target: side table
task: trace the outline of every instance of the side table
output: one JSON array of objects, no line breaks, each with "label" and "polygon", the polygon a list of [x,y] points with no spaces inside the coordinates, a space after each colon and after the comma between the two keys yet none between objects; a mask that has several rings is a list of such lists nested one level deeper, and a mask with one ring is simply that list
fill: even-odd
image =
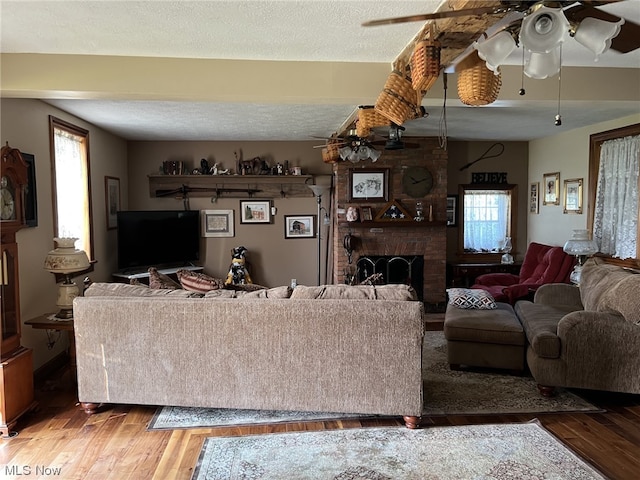
[{"label": "side table", "polygon": [[29,325],[35,329],[40,329],[58,331],[66,331],[69,339],[69,352],[71,371],[71,377],[74,383],[75,383],[77,379],[76,368],[77,370],[74,328],[73,318],[69,319],[59,319],[52,313],[48,314],[45,314],[29,320],[25,321],[25,325]]}]

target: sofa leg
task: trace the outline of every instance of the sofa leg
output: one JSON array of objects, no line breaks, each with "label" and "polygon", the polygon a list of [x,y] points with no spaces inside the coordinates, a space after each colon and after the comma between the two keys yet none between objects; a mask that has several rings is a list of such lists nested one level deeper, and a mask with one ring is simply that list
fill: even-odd
[{"label": "sofa leg", "polygon": [[538,388],[542,396],[547,397],[551,397],[555,395],[555,387],[551,386],[546,386],[538,384]]},{"label": "sofa leg", "polygon": [[417,416],[404,416],[403,418],[405,422],[406,427],[410,429],[414,429],[418,428],[421,420],[421,418]]},{"label": "sofa leg", "polygon": [[89,415],[95,414],[97,411],[100,405],[99,403],[81,402],[80,405],[83,410]]}]

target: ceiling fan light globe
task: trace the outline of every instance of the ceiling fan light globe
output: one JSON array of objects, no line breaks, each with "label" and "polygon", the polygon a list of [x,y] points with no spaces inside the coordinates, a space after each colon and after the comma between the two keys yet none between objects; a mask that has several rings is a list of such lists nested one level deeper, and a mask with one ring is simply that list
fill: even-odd
[{"label": "ceiling fan light globe", "polygon": [[373,148],[370,148],[369,155],[372,161],[372,162],[376,162],[379,158],[381,156],[381,152]]},{"label": "ceiling fan light globe", "polygon": [[529,77],[535,79],[544,79],[552,76],[558,73],[560,69],[560,46],[555,49],[547,53],[542,53],[532,52],[529,59],[524,68],[524,73]]},{"label": "ceiling fan light globe", "polygon": [[342,160],[347,160],[348,156],[352,153],[352,148],[348,146],[344,146],[344,147],[339,148],[338,153],[339,151],[339,155]]},{"label": "ceiling fan light globe", "polygon": [[570,25],[561,8],[550,8],[545,6],[541,6],[533,13],[527,16],[523,19],[520,34],[520,40],[525,48],[531,52],[542,53],[547,53],[551,51],[563,42],[569,37]]},{"label": "ceiling fan light globe", "polygon": [[624,23],[624,19],[621,19],[617,22],[609,22],[591,17],[587,17],[581,21],[574,35],[575,40],[590,50],[596,55],[596,59],[601,54],[609,50],[612,40],[620,33],[621,27]]},{"label": "ceiling fan light globe", "polygon": [[475,41],[472,46],[478,51],[478,56],[485,61],[488,69],[498,74],[498,68],[517,47],[516,41],[508,31],[503,31],[482,42]]}]

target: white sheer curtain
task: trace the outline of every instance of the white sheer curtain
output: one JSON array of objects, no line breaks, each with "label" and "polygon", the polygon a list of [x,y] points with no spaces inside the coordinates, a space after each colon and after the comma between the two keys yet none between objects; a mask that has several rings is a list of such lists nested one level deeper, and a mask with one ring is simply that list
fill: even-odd
[{"label": "white sheer curtain", "polygon": [[640,158],[640,136],[631,136],[602,142],[594,216],[594,239],[598,243],[600,252],[621,258],[635,258],[636,254],[638,211],[638,185]]},{"label": "white sheer curtain", "polygon": [[464,249],[468,251],[496,251],[501,248],[507,235],[510,209],[510,193],[503,190],[466,190],[464,194]]}]

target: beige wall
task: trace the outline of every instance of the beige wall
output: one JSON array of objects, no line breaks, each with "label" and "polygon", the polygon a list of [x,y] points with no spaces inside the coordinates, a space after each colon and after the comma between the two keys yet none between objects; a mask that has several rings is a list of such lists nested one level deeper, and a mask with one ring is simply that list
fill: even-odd
[{"label": "beige wall", "polygon": [[[54,108],[38,100],[3,99],[0,104],[1,110],[0,139],[2,143],[9,142],[10,146],[35,155],[38,216],[38,225],[18,231],[21,313],[23,322],[44,313],[55,312],[56,285],[54,276],[43,269],[43,263],[46,253],[53,248],[53,221],[48,116],[53,115],[89,130],[90,134],[90,158],[95,258],[98,262],[90,276],[95,281],[108,279],[115,266],[115,230],[107,231],[104,186],[104,175],[121,178],[122,200],[125,205],[128,186],[126,164],[126,145],[125,141],[79,119]],[[34,368],[38,367],[63,351],[66,346],[66,337],[57,342],[54,349],[47,349],[47,338],[44,331],[22,326],[22,344],[34,349]]]},{"label": "beige wall", "polygon": [[[300,284],[314,285],[317,281],[317,239],[284,239],[284,215],[317,214],[317,203],[309,189],[309,196],[301,198],[274,198],[271,204],[278,209],[271,224],[249,225],[240,223],[238,210],[240,198],[220,198],[213,204],[210,197],[190,197],[191,210],[232,209],[235,213],[235,238],[201,238],[201,262],[207,274],[225,278],[231,261],[231,248],[242,245],[249,250],[248,257],[251,267],[252,280],[256,283],[271,287],[289,284],[293,277]],[[192,168],[199,166],[201,158],[206,158],[210,165],[218,161],[222,168],[235,169],[235,150],[245,160],[260,156],[270,164],[289,162],[290,166],[301,166],[304,174],[324,175],[323,182],[330,182],[331,166],[322,162],[320,150],[312,147],[322,142],[168,142],[130,142],[128,147],[130,188],[128,209],[135,210],[183,209],[183,201],[173,198],[150,198],[148,175],[160,173],[162,162],[168,160],[183,160]],[[322,283],[325,277],[324,261],[326,249],[323,240],[322,259]],[[323,196],[323,206],[328,207],[328,196]],[[323,229],[323,237],[327,239],[327,229]]]},{"label": "beige wall", "polygon": [[[544,173],[560,172],[560,182],[561,204],[544,206],[540,199],[540,214],[528,214],[528,241],[534,241],[551,245],[563,245],[571,236],[573,229],[583,229],[587,227],[588,195],[589,138],[591,134],[597,133],[633,124],[640,122],[640,114],[634,115],[616,120],[596,124],[586,127],[573,130],[566,133],[529,142],[529,182],[542,182]],[[563,214],[563,207],[562,203],[564,180],[579,178],[584,178],[583,214]],[[594,119],[598,112],[594,111]]]},{"label": "beige wall", "polygon": [[[458,185],[471,183],[472,173],[481,172],[506,172],[509,183],[518,185],[518,205],[517,242],[512,253],[516,259],[521,259],[526,251],[527,241],[527,177],[528,159],[527,142],[462,142],[450,141],[448,145],[448,194],[458,194]],[[453,261],[457,260],[459,227],[448,227],[447,232],[447,261]],[[496,143],[503,143],[505,152],[494,158],[486,158],[461,171],[460,168],[478,159],[486,152],[488,157],[501,152],[498,145],[486,151]],[[460,212],[460,202],[458,208]]]}]

